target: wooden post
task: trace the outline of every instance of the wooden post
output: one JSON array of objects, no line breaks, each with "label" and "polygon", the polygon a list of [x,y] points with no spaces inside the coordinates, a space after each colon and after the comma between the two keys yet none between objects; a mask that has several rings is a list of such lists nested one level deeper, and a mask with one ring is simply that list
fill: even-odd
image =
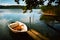
[{"label": "wooden post", "polygon": [[29,30],[31,26],[31,17],[29,17],[29,22],[30,26],[29,24]]},{"label": "wooden post", "polygon": [[34,13],[33,15],[33,25],[34,23]]}]

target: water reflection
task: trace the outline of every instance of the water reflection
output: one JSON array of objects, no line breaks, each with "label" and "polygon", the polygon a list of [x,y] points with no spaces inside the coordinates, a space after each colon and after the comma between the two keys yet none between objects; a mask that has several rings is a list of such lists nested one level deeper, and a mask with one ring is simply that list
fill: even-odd
[{"label": "water reflection", "polygon": [[[41,10],[39,9],[33,9],[33,13],[32,11],[30,14],[28,10],[25,14],[21,13],[24,12],[20,9],[0,9],[0,11],[2,11],[0,14],[1,14],[0,17],[0,30],[1,28],[0,32],[3,32],[1,33],[0,34],[1,35],[3,35],[1,37],[5,35],[6,34],[8,38],[8,34],[10,38],[10,33],[8,29],[8,24],[12,22],[19,21],[23,22],[24,23],[29,27],[32,29],[34,29],[39,32],[43,34],[45,36],[52,38],[56,35],[57,37],[59,34],[57,32],[47,26],[46,23],[43,23],[45,22],[40,20],[40,19],[42,15],[43,14],[37,14],[40,13]],[[31,18],[31,26],[30,23],[30,16]],[[52,19],[54,20],[53,17]],[[48,19],[47,18],[47,20],[48,20]],[[59,37],[60,37],[60,36],[59,35]],[[55,38],[56,38],[56,37],[55,36]]]},{"label": "water reflection", "polygon": [[[58,31],[59,29],[60,31],[59,27],[60,25],[60,21],[58,17],[56,16],[49,15],[51,16],[47,15],[42,15],[40,19],[40,22],[42,20],[43,21],[47,24],[48,24],[53,27],[56,27]],[[57,26],[58,26],[58,27],[57,28]]]}]

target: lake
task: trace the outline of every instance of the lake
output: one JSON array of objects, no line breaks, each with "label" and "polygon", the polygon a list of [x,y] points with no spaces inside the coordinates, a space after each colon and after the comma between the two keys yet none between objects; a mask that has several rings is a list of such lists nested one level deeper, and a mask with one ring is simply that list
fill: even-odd
[{"label": "lake", "polygon": [[[26,27],[29,27],[29,29],[34,29],[42,34],[47,37],[51,38],[51,40],[55,40],[59,38],[60,38],[60,34],[51,28],[47,26],[49,25],[45,25],[47,24],[45,22],[40,20],[40,18],[42,15],[42,11],[39,9],[33,9],[33,12],[29,13],[30,10],[29,10],[25,13],[24,14],[22,9],[0,9],[0,39],[4,39],[2,38],[5,37],[7,34],[7,37],[11,38],[11,36],[9,36],[9,33],[8,24],[12,22],[19,21],[24,23],[28,26]],[[60,24],[57,24],[53,27],[55,28],[59,30],[60,30]]]}]

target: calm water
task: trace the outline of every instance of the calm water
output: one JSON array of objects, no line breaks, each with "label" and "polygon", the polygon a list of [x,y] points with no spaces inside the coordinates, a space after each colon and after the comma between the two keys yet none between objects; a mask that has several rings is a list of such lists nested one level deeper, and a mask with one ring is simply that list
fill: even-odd
[{"label": "calm water", "polygon": [[[19,21],[25,23],[27,26],[28,27],[32,29],[34,29],[39,32],[43,34],[45,36],[52,38],[52,40],[56,38],[56,39],[60,38],[60,34],[49,27],[43,22],[45,21],[41,21],[40,18],[42,16],[41,12],[42,14],[41,10],[37,9],[33,9],[33,12],[31,13],[29,13],[29,9],[26,13],[21,13],[24,12],[20,9],[0,9],[0,34],[2,39],[2,35],[3,36],[9,35],[8,26],[8,24],[12,22]],[[55,27],[56,29],[60,29],[60,24],[57,25],[59,26],[55,25]],[[30,21],[31,21],[31,22],[30,23]],[[30,26],[30,24],[31,24],[31,25]],[[7,35],[5,35],[5,34],[6,34]]]}]

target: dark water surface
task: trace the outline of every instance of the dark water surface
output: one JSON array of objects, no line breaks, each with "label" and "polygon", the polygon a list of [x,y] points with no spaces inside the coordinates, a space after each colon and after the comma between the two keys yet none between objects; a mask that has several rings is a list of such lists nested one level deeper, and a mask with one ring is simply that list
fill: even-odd
[{"label": "dark water surface", "polygon": [[[40,10],[38,9],[33,9],[33,12],[31,13],[30,14],[28,10],[27,13],[22,13],[22,10],[20,9],[0,9],[0,39],[3,40],[15,40],[15,39],[18,40],[34,40],[26,33],[21,33],[21,35],[19,36],[16,36],[19,34],[15,34],[10,31],[8,27],[8,24],[12,22],[19,21],[25,23],[27,26],[28,27],[32,29],[34,29],[39,32],[45,36],[50,38],[52,40],[56,40],[60,39],[60,34],[51,28],[46,25],[46,23],[43,23],[45,22],[40,20],[41,15],[42,15]],[[59,30],[60,30],[60,24],[57,24],[53,27],[55,28]],[[40,13],[40,14],[39,15],[39,13]],[[30,23],[30,21],[31,21],[31,22]],[[20,39],[19,38],[20,36]],[[16,39],[16,38],[17,38],[18,39]]]}]

